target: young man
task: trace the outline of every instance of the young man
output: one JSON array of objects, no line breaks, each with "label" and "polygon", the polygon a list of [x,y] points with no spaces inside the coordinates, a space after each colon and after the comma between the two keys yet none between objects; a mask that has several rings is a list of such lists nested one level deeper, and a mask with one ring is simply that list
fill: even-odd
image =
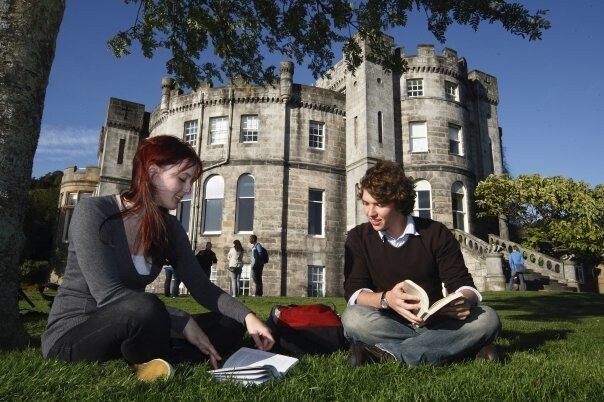
[{"label": "young man", "polygon": [[251,265],[252,277],[255,284],[255,292],[254,296],[262,296],[263,292],[262,273],[264,265],[264,261],[261,254],[261,245],[257,241],[257,236],[252,234],[249,238],[249,241],[252,246],[251,250],[252,252],[252,261]]},{"label": "young man", "polygon": [[204,250],[202,250],[198,253],[196,255],[197,260],[203,270],[206,274],[208,278],[210,277],[212,264],[217,264],[217,259],[216,255],[212,250],[212,242],[207,242]]},{"label": "young man", "polygon": [[[458,243],[447,228],[439,222],[411,216],[416,196],[413,182],[405,176],[403,168],[393,162],[381,161],[368,170],[358,186],[357,196],[361,199],[368,222],[357,226],[349,232],[345,246],[345,296],[349,304],[342,317],[345,333],[351,344],[349,363],[353,366],[393,358],[401,364],[413,365],[424,364],[436,365],[472,356],[498,361],[497,351],[492,343],[500,331],[500,322],[495,310],[485,306],[477,306],[481,299],[465,264]],[[408,278],[425,289],[432,303],[442,297],[443,287],[449,292],[461,292],[464,296],[441,310],[435,320],[422,327],[422,318],[416,316],[419,298],[404,292],[402,282]]]}]

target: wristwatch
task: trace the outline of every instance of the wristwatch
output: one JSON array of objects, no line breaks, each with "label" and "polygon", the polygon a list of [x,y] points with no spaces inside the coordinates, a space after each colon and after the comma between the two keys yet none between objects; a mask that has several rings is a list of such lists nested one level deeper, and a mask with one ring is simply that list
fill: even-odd
[{"label": "wristwatch", "polygon": [[389,304],[387,298],[386,300],[386,295],[387,291],[384,291],[381,296],[380,303],[380,309],[389,309]]}]

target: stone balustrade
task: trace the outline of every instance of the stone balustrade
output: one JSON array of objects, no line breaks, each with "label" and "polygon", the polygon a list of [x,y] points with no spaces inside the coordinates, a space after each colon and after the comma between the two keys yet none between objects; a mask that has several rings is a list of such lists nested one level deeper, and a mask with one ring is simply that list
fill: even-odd
[{"label": "stone balustrade", "polygon": [[502,239],[497,236],[491,234],[489,237],[489,244],[492,251],[500,252],[509,257],[509,253],[513,252],[513,246],[516,245],[525,258],[525,267],[554,279],[563,284],[573,287],[578,287],[575,265],[574,261],[568,260],[562,261],[549,256],[524,247],[516,243],[509,240]]}]

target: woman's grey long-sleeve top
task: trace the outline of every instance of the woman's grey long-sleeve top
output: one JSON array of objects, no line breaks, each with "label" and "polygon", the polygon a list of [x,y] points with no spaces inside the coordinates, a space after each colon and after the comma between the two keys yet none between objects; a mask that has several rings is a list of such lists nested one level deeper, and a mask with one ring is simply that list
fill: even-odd
[{"label": "woman's grey long-sleeve top", "polygon": [[[123,220],[119,216],[106,220],[120,212],[116,197],[110,196],[85,198],[79,202],[74,210],[69,229],[69,243],[67,262],[62,283],[53,303],[46,328],[42,338],[42,351],[45,357],[56,341],[72,328],[86,321],[88,317],[100,308],[120,299],[126,298],[134,292],[144,292],[146,286],[157,277],[167,258],[180,278],[196,301],[209,309],[244,323],[245,317],[251,310],[210,282],[198,263],[191,248],[189,240],[181,224],[175,217],[170,215],[167,220],[169,245],[163,253],[158,250],[153,251],[151,271],[149,275],[141,275],[135,269],[126,236]],[[182,311],[168,307],[174,331],[181,333],[189,319],[189,315]]]}]

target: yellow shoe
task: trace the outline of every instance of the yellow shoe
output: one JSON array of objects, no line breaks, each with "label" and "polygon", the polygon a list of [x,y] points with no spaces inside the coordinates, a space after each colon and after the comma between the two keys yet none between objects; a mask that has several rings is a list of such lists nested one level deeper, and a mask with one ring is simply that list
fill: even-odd
[{"label": "yellow shoe", "polygon": [[166,380],[170,378],[173,374],[173,370],[170,364],[164,360],[157,358],[145,363],[137,364],[134,365],[136,372],[136,376],[138,380],[146,382],[151,382],[159,379]]}]

